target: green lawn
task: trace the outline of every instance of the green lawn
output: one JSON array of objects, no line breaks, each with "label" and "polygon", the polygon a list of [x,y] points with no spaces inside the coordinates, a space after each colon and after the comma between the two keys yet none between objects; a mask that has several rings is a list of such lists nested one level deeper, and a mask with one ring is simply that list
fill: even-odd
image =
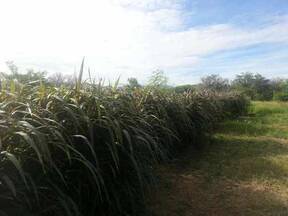
[{"label": "green lawn", "polygon": [[251,108],[251,112],[248,117],[243,117],[239,119],[227,121],[219,125],[219,126],[211,140],[200,153],[190,150],[169,165],[161,166],[159,172],[161,181],[159,189],[149,202],[150,215],[165,216],[171,216],[180,215],[184,216],[197,215],[288,215],[288,103],[270,102],[253,102]]}]

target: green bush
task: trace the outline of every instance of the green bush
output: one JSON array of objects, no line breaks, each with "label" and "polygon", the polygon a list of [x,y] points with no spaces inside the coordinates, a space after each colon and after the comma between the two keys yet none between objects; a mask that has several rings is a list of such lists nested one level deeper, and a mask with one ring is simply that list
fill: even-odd
[{"label": "green bush", "polygon": [[288,93],[282,92],[278,92],[274,94],[274,98],[272,99],[279,101],[288,101]]}]

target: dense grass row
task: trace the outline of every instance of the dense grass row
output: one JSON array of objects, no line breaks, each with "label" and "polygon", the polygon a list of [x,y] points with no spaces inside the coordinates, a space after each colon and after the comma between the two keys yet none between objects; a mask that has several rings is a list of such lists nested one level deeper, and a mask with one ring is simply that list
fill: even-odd
[{"label": "dense grass row", "polygon": [[63,87],[57,88],[38,82],[23,85],[15,82],[2,80],[1,84],[0,103],[0,214],[17,215],[137,215],[136,211],[143,198],[143,191],[154,182],[153,169],[154,165],[173,156],[174,151],[185,145],[192,145],[199,146],[200,138],[209,132],[213,125],[224,118],[243,114],[247,109],[247,100],[241,96],[234,94],[225,94],[219,95],[206,92],[191,92],[180,94],[163,91],[150,87],[129,91],[124,88],[110,87],[103,87],[102,83],[82,86],[78,83],[75,89],[71,89]]}]

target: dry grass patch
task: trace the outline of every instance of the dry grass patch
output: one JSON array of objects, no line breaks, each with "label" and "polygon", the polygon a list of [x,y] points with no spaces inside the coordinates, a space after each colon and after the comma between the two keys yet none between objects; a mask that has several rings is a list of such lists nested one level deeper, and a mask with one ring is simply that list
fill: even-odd
[{"label": "dry grass patch", "polygon": [[288,104],[271,102],[256,102],[254,106],[255,115],[236,120],[226,122],[219,127],[210,144],[207,144],[205,151],[198,152],[192,150],[188,150],[181,156],[179,160],[175,161],[168,166],[161,167],[159,171],[160,179],[160,186],[149,203],[151,215],[158,216],[191,216],[197,215],[201,216],[252,215],[250,216],[259,215],[288,215],[288,123],[283,120],[288,118]]},{"label": "dry grass patch", "polygon": [[[166,175],[162,176],[163,177],[161,186],[154,195],[153,202],[149,202],[150,208],[150,215],[157,216],[194,216],[196,215],[206,216],[216,215],[214,216],[237,215],[287,215],[288,209],[288,192],[286,187],[276,187],[269,182],[249,181],[242,181],[238,182],[223,178],[212,182],[198,173],[169,175],[166,169]],[[169,171],[173,173],[173,169]]]}]

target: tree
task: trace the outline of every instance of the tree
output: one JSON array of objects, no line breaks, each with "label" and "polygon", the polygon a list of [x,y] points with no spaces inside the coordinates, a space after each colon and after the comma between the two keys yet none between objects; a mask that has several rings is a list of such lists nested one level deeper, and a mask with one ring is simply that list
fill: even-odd
[{"label": "tree", "polygon": [[288,101],[288,80],[279,79],[277,80],[273,80],[273,99],[276,100],[284,101]]},{"label": "tree", "polygon": [[246,88],[252,87],[254,82],[254,74],[249,72],[245,72],[247,73],[242,73],[238,75],[236,75],[236,77],[233,81],[233,85],[236,86],[240,86]]},{"label": "tree", "polygon": [[62,73],[58,72],[59,73],[55,73],[49,76],[48,79],[49,82],[58,87],[62,85],[62,83],[63,85],[65,81],[65,77]]},{"label": "tree", "polygon": [[73,86],[75,85],[75,77],[71,75],[65,75],[59,72],[53,74],[48,77],[48,82],[49,82],[54,85],[54,86],[59,87],[62,85]]},{"label": "tree", "polygon": [[273,92],[278,92],[282,91],[282,86],[284,82],[285,84],[286,80],[279,78],[275,78],[277,79],[273,79],[270,81],[271,87],[272,85]]},{"label": "tree", "polygon": [[6,64],[12,74],[13,75],[19,74],[18,73],[18,68],[13,61],[7,61]]},{"label": "tree", "polygon": [[132,90],[135,89],[139,88],[142,86],[137,82],[139,81],[135,78],[131,77],[132,78],[128,78],[128,83],[127,87]]},{"label": "tree", "polygon": [[254,86],[254,74],[249,72],[245,72],[247,73],[243,73],[236,75],[236,77],[232,82],[232,88],[240,92],[241,92],[246,95],[252,99],[254,99],[256,94],[256,93],[253,86]]},{"label": "tree", "polygon": [[14,63],[13,61],[7,61],[6,63],[11,73],[10,74],[6,74],[4,75],[7,79],[14,80],[14,79],[21,83],[27,83],[35,81],[44,80],[45,80],[46,71],[38,71],[37,72],[32,69],[29,69],[25,72],[27,73],[20,73],[18,72],[18,68]]},{"label": "tree", "polygon": [[258,74],[249,73],[251,72],[245,72],[247,73],[242,73],[238,75],[235,76],[237,77],[233,80],[232,85],[233,89],[234,89],[243,93],[251,98],[251,99],[256,100],[271,100],[273,97],[273,86],[271,81],[263,76],[257,73]]},{"label": "tree", "polygon": [[195,90],[196,89],[194,85],[188,84],[184,85],[180,85],[175,87],[174,90],[176,93],[182,93]]},{"label": "tree", "polygon": [[255,76],[254,74],[254,86],[256,93],[256,99],[261,100],[271,100],[273,97],[273,92],[272,85],[269,79],[267,79],[261,75],[260,74],[256,74]]},{"label": "tree", "polygon": [[230,86],[229,84],[229,80],[223,78],[218,75],[214,74],[201,78],[201,85],[200,83],[201,88],[208,89],[217,92],[221,92],[229,90]]}]

